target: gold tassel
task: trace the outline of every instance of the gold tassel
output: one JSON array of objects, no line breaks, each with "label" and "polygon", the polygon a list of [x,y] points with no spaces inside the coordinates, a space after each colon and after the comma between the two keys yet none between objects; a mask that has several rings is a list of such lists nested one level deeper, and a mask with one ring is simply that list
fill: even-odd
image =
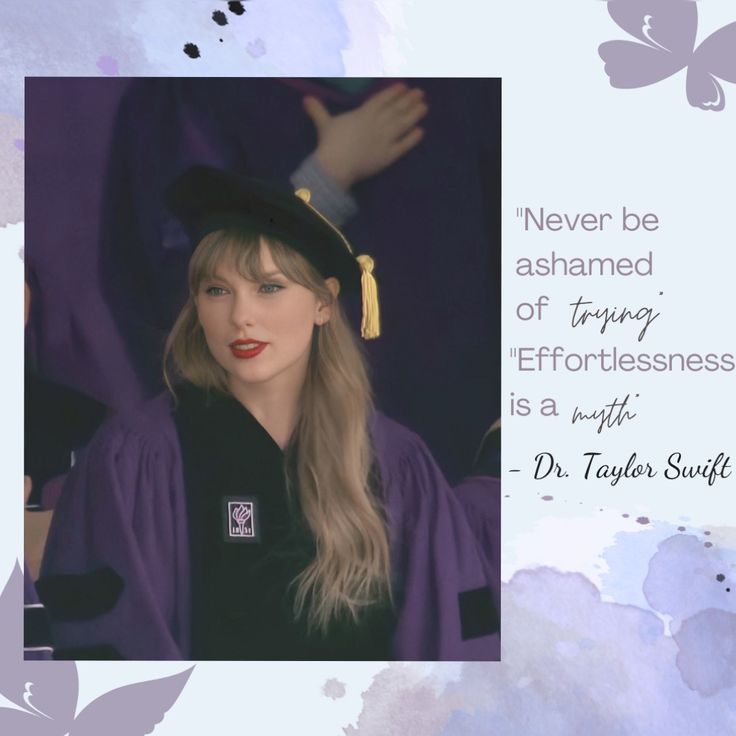
[{"label": "gold tassel", "polygon": [[376,338],[380,336],[380,315],[376,280],[373,275],[374,261],[369,255],[359,255],[357,259],[361,269],[362,310],[361,337],[367,340]]},{"label": "gold tassel", "polygon": [[[372,274],[374,267],[374,261],[369,255],[361,255],[357,257],[361,272],[362,310],[361,333],[362,339],[374,339],[380,336],[380,315],[376,281]],[[332,228],[341,239],[348,252],[352,255],[353,250],[341,230],[332,223],[310,204],[311,194],[309,188],[301,188],[295,191],[295,195],[301,200],[328,225]]]}]

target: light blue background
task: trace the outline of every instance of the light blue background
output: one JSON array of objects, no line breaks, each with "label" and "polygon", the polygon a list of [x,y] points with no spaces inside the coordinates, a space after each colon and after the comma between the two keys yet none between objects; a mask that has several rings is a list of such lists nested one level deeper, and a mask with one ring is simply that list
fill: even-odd
[{"label": "light blue background", "polygon": [[[682,618],[707,609],[736,611],[736,585],[730,599],[714,578],[717,570],[736,580],[736,481],[733,477],[715,487],[652,481],[611,486],[572,479],[552,485],[529,479],[532,455],[543,449],[570,458],[599,447],[620,460],[632,451],[656,458],[682,448],[695,457],[721,449],[734,453],[733,415],[736,404],[733,374],[516,374],[507,353],[513,345],[559,344],[580,352],[605,345],[666,351],[733,352],[734,200],[736,85],[723,84],[728,104],[722,113],[703,112],[687,105],[683,72],[655,86],[629,91],[611,89],[596,50],[600,42],[627,37],[611,20],[604,2],[395,2],[251,0],[245,16],[220,29],[209,18],[222,3],[168,3],[119,0],[106,3],[6,3],[0,13],[0,220],[0,280],[5,299],[0,322],[10,348],[3,363],[2,478],[7,492],[0,497],[0,579],[6,579],[22,548],[21,491],[22,245],[22,80],[24,75],[97,75],[114,60],[120,75],[284,75],[499,76],[503,77],[504,394],[557,397],[561,417],[504,418],[504,467],[526,470],[505,478],[503,555],[504,601],[504,663],[487,665],[273,664],[198,664],[183,694],[154,733],[338,733],[352,722],[360,734],[582,733],[683,734],[733,730],[736,661],[722,632],[706,625],[695,649],[683,650],[672,636]],[[648,279],[520,279],[513,276],[516,257],[545,255],[552,249],[564,254],[621,256],[655,250],[655,276]],[[514,212],[519,205],[568,212],[618,212],[622,206],[659,215],[658,233],[523,233]],[[612,328],[604,335],[567,328],[567,304],[582,295],[610,305],[661,304],[661,314],[642,344],[633,342],[631,328]],[[114,686],[180,671],[177,664],[80,664],[80,706]],[[591,429],[568,423],[574,404],[595,405],[632,391],[640,393],[639,416],[631,425],[596,436]],[[699,39],[736,18],[735,6],[726,0],[699,3]],[[541,323],[522,323],[513,316],[517,303],[547,294],[553,303]],[[328,699],[321,688],[330,677],[347,684],[344,698]],[[203,58],[191,61],[180,50],[184,41],[197,42]],[[707,696],[697,691],[709,677],[717,692]]]}]

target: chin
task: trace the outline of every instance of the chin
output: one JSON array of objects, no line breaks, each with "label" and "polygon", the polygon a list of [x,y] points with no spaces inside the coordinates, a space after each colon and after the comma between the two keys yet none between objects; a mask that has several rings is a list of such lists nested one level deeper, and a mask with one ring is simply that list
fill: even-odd
[{"label": "chin", "polygon": [[240,366],[233,370],[227,371],[232,379],[244,384],[263,384],[274,378],[276,374],[273,370],[251,366]]}]

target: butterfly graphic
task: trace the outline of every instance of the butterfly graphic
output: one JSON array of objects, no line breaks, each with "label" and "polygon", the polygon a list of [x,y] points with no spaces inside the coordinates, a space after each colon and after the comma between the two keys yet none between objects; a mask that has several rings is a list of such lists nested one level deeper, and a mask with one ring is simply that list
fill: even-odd
[{"label": "butterfly graphic", "polygon": [[75,662],[22,661],[20,646],[22,639],[22,597],[23,575],[17,564],[0,598],[0,693],[19,708],[0,707],[0,733],[24,736],[141,736],[151,732],[178,698],[190,675],[193,668],[171,676],[121,687],[104,694],[90,703],[75,717],[78,694],[78,674]]},{"label": "butterfly graphic", "polygon": [[609,13],[618,26],[641,42],[619,40],[602,43],[598,49],[612,86],[618,88],[635,88],[655,84],[687,67],[686,86],[687,99],[691,105],[706,110],[721,111],[725,106],[725,97],[719,79],[736,84],[736,22],[727,25],[716,31],[695,48],[697,25],[697,3],[692,0],[608,0]]}]

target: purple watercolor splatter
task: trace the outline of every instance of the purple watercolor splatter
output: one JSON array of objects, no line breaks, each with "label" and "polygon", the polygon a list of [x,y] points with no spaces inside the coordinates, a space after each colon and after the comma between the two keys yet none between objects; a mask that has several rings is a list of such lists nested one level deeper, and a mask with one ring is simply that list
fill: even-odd
[{"label": "purple watercolor splatter", "polygon": [[736,685],[736,614],[716,609],[706,609],[685,620],[674,636],[679,648],[676,662],[684,680],[689,686],[704,696],[710,696]]},{"label": "purple watercolor splatter", "polygon": [[252,42],[249,42],[246,46],[246,50],[249,55],[253,58],[258,58],[262,56],[266,53],[266,46],[264,40],[259,38]]},{"label": "purple watercolor splatter", "polygon": [[645,525],[650,524],[650,519],[645,516],[641,516],[636,518],[636,522],[642,525]]},{"label": "purple watercolor splatter", "polygon": [[114,57],[106,55],[98,57],[97,64],[98,69],[106,76],[119,76],[119,69],[118,62]]},{"label": "purple watercolor splatter", "polygon": [[336,678],[329,678],[324,684],[322,690],[324,695],[334,700],[344,697],[346,690],[345,684]]},{"label": "purple watercolor splatter", "polygon": [[651,558],[642,588],[643,593],[649,605],[655,610],[671,617],[671,630],[676,632],[683,621],[708,608],[726,608],[736,615],[736,601],[728,602],[719,586],[714,586],[713,581],[736,561],[736,553],[730,550],[706,549],[696,536],[678,534],[660,542],[656,554]]},{"label": "purple watercolor splatter", "polygon": [[442,734],[454,707],[461,707],[462,698],[456,695],[439,696],[435,681],[431,676],[419,677],[409,668],[403,665],[393,665],[378,673],[367,692],[363,694],[364,707],[356,726],[350,725],[343,729],[345,736],[371,736],[375,734],[421,734],[425,736]]},{"label": "purple watercolor splatter", "polygon": [[[705,620],[697,633],[691,622],[693,645],[684,647],[683,661],[676,664],[679,648],[656,615],[636,606],[604,602],[595,586],[582,575],[542,568],[517,572],[502,589],[503,623],[502,663],[463,663],[458,680],[441,683],[441,667],[420,674],[409,666],[395,664],[378,674],[364,696],[364,707],[356,725],[345,728],[347,736],[371,736],[375,734],[420,733],[424,736],[474,736],[478,734],[543,734],[547,736],[568,736],[572,734],[616,734],[620,736],[651,734],[690,735],[694,723],[700,733],[731,732],[733,692],[723,688],[706,698],[692,688],[728,682],[732,672],[732,659],[713,668],[714,675],[698,680],[706,659],[693,648],[705,633]],[[736,642],[728,617],[713,621],[721,641],[727,633]]]}]

